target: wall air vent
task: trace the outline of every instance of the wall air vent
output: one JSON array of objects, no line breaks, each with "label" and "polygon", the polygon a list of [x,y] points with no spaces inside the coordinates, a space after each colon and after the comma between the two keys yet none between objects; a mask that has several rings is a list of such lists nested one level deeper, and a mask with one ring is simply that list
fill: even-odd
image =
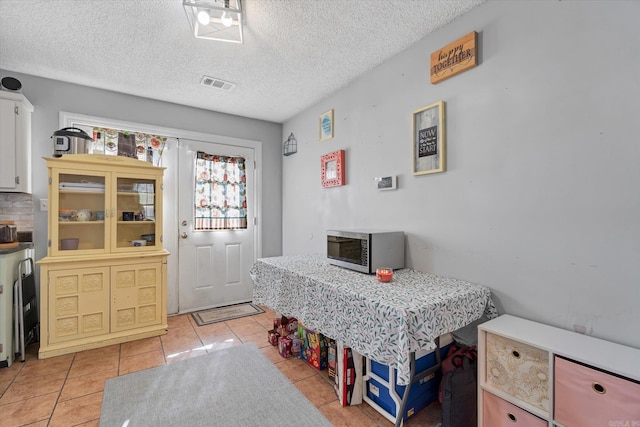
[{"label": "wall air vent", "polygon": [[235,88],[236,84],[231,82],[226,81],[216,78],[208,76],[203,76],[200,83],[201,85],[209,87],[226,91],[230,91]]}]

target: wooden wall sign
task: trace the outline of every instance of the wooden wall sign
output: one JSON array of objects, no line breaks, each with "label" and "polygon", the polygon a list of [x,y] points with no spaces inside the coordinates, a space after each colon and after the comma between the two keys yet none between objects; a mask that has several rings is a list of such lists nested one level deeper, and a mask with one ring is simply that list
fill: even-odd
[{"label": "wooden wall sign", "polygon": [[473,31],[465,36],[431,54],[430,81],[432,84],[436,84],[451,77],[477,66],[477,32]]}]

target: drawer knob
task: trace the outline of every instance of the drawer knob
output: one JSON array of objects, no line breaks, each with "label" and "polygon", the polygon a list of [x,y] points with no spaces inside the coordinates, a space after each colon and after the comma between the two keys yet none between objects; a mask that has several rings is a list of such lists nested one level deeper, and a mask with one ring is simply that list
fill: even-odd
[{"label": "drawer knob", "polygon": [[602,385],[599,383],[595,382],[592,384],[592,388],[596,393],[601,394],[605,394],[606,392],[606,388]]},{"label": "drawer knob", "polygon": [[512,353],[511,353],[514,358],[518,359],[520,358],[520,354],[517,350],[513,350]]},{"label": "drawer knob", "polygon": [[512,413],[508,413],[507,415],[509,420],[514,423],[517,422],[517,417]]}]

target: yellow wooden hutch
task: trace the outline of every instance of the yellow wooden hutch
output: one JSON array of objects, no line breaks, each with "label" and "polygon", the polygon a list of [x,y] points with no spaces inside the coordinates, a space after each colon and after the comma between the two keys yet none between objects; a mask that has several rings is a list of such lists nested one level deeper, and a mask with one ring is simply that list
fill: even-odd
[{"label": "yellow wooden hutch", "polygon": [[149,163],[126,157],[88,154],[66,154],[59,158],[47,158],[49,186],[48,254],[38,262],[40,268],[40,314],[41,330],[39,357],[44,358],[165,334],[167,330],[166,295],[167,259],[168,253],[162,246],[162,184],[164,168],[154,166]]}]

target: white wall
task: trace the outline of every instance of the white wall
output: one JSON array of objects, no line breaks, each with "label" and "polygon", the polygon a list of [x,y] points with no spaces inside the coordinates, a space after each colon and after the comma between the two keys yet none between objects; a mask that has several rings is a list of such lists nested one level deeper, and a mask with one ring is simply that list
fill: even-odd
[{"label": "white wall", "polygon": [[[47,255],[47,213],[39,211],[39,199],[47,199],[47,170],[43,157],[51,157],[53,152],[52,133],[60,128],[59,115],[60,111],[169,128],[262,142],[263,163],[262,202],[262,216],[258,222],[262,227],[262,256],[273,256],[281,254],[282,237],[281,226],[281,187],[282,171],[281,138],[282,128],[281,124],[234,116],[87,87],[23,74],[0,70],[0,76],[13,76],[21,81],[24,94],[34,106],[35,110],[32,116],[32,142],[33,204],[36,208],[34,228],[35,260]],[[177,312],[177,283],[169,283],[169,313]],[[175,160],[168,154],[166,166],[175,166]],[[164,175],[171,175],[167,181],[172,186],[176,185],[171,181],[172,173],[168,170]],[[176,278],[175,272],[169,271],[169,278]],[[176,265],[171,259],[169,265]]]},{"label": "white wall", "polygon": [[[538,1],[522,2],[490,1],[436,32],[318,104],[283,124],[283,138],[293,131],[298,141],[298,153],[283,160],[283,254],[325,252],[325,230],[332,228],[368,227],[405,230],[407,237],[407,266],[490,286],[501,311],[569,329],[585,329],[588,334],[640,348],[640,148],[637,125],[640,115],[640,32],[638,28],[640,1]],[[446,101],[447,172],[416,177],[411,174],[411,112],[439,100]],[[437,85],[429,84],[429,54],[474,30],[479,32],[480,66]],[[320,155],[340,149],[346,149],[347,186],[325,189],[320,186]],[[318,143],[318,115],[333,108],[335,112],[335,138]],[[398,190],[383,192],[374,189],[374,176],[398,175]]]}]

